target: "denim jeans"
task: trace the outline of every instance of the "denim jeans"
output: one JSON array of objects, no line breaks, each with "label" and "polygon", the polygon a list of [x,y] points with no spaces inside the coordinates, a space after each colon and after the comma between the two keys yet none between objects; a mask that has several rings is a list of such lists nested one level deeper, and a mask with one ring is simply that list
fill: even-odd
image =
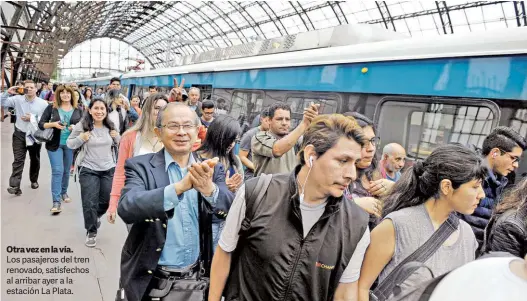
[{"label": "denim jeans", "polygon": [[72,163],[73,157],[73,150],[69,148],[65,145],[60,145],[58,149],[54,151],[49,151],[48,149],[48,154],[52,170],[51,187],[52,199],[54,203],[62,201],[62,195],[66,193],[68,189],[70,177],[70,167]]},{"label": "denim jeans", "polygon": [[107,210],[109,206],[110,195],[115,167],[105,171],[96,171],[82,166],[79,173],[79,179],[81,190],[82,203],[85,228],[88,233],[97,233],[97,221]]},{"label": "denim jeans", "polygon": [[225,225],[225,221],[223,221],[219,223],[213,223],[212,226],[213,244],[213,253],[214,253],[217,247],[221,233]]}]

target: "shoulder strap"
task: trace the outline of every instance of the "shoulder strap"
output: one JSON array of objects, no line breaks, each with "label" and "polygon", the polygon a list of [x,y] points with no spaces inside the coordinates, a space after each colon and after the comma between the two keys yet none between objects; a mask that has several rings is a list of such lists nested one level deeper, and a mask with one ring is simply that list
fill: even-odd
[{"label": "shoulder strap", "polygon": [[457,230],[459,223],[459,218],[452,213],[449,217],[429,239],[420,247],[400,263],[376,288],[373,293],[380,301],[385,300],[390,296],[394,288],[398,282],[402,283],[416,270],[421,266],[415,265],[410,268],[405,268],[406,263],[417,262],[423,263],[435,253],[452,233]]},{"label": "shoulder strap", "polygon": [[253,219],[254,215],[266,192],[272,179],[272,174],[261,174],[258,178],[252,181],[257,181],[254,187],[246,186],[245,196],[246,198],[246,208],[245,217],[242,223],[241,231],[245,231],[248,230]]}]

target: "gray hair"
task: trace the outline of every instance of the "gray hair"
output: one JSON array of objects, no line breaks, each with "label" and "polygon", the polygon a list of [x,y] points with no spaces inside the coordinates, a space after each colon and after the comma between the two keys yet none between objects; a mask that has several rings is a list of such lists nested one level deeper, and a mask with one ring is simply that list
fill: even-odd
[{"label": "gray hair", "polygon": [[174,107],[179,107],[184,108],[190,111],[193,117],[195,126],[199,126],[201,124],[200,119],[194,110],[192,110],[189,106],[184,103],[180,102],[172,102],[170,103],[169,103],[161,109],[158,113],[157,119],[156,122],[156,128],[157,128],[161,129],[163,125],[163,120],[164,112],[168,109]]},{"label": "gray hair", "polygon": [[196,87],[191,87],[188,92],[189,94],[193,91],[199,92],[197,93],[200,94],[200,89]]}]

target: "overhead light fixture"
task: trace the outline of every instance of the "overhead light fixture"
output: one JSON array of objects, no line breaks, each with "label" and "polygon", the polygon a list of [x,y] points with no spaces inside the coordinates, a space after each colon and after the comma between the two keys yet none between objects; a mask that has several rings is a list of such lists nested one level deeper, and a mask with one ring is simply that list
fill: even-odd
[{"label": "overhead light fixture", "polygon": [[61,29],[67,31],[71,30],[70,29],[70,27],[66,26],[62,26]]},{"label": "overhead light fixture", "polygon": [[65,44],[68,42],[65,40],[59,40],[59,43]]},{"label": "overhead light fixture", "polygon": [[40,55],[36,55],[33,57],[37,58],[40,58]]},{"label": "overhead light fixture", "polygon": [[58,49],[58,51],[64,51],[64,49]]}]

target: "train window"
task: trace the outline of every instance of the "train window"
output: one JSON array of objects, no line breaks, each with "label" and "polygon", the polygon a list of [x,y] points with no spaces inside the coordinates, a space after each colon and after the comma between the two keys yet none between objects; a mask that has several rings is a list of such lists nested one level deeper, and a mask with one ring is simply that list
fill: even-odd
[{"label": "train window", "polygon": [[263,91],[251,90],[235,90],[232,94],[229,115],[233,116],[234,118],[238,118],[243,115],[252,118],[257,114],[263,109],[263,105],[265,94]]},{"label": "train window", "polygon": [[527,109],[518,109],[515,114],[513,118],[510,121],[510,122],[509,126],[515,130],[523,136],[523,137],[527,137]]},{"label": "train window", "polygon": [[496,105],[489,105],[489,101],[467,102],[459,102],[431,100],[415,102],[411,101],[397,101],[385,100],[380,102],[380,111],[375,114],[382,143],[381,147],[388,143],[395,142],[401,144],[406,148],[408,157],[416,159],[424,159],[439,145],[447,143],[459,143],[477,148],[481,148],[484,139],[497,124],[499,117],[499,111]]},{"label": "train window", "polygon": [[295,128],[303,118],[303,114],[304,108],[306,108],[312,103],[320,104],[319,113],[322,114],[328,114],[337,113],[339,105],[340,99],[339,95],[333,94],[324,94],[296,93],[294,94],[290,94],[286,96],[286,103],[290,105],[291,109],[291,127]]}]

